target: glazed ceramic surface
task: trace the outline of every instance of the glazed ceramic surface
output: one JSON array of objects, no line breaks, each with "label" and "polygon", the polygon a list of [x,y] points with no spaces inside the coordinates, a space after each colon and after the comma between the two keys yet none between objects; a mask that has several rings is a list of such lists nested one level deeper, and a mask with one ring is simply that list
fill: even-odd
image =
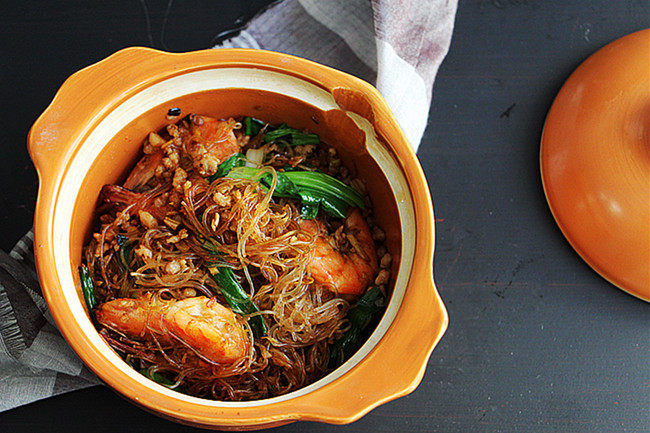
[{"label": "glazed ceramic surface", "polygon": [[624,37],[606,46],[587,59],[570,77],[560,91],[550,110],[545,124],[541,145],[541,171],[546,196],[556,221],[571,244],[588,264],[613,284],[639,298],[650,301],[650,30],[644,30]]},{"label": "glazed ceramic surface", "polygon": [[[431,352],[447,327],[447,314],[431,279],[434,239],[432,203],[420,165],[384,101],[372,86],[351,76],[299,58],[257,50],[211,50],[182,54],[172,54],[141,48],[124,50],[75,74],[65,82],[52,103],[30,130],[29,149],[41,179],[35,219],[35,254],[43,292],[57,325],[74,350],[99,377],[127,398],[160,415],[186,423],[212,428],[239,429],[270,426],[297,420],[312,420],[336,423],[352,422],[380,404],[413,391],[420,381]],[[392,291],[387,310],[371,337],[351,359],[323,379],[295,392],[270,399],[247,402],[225,402],[196,398],[172,391],[145,378],[122,361],[97,333],[86,312],[76,272],[84,243],[93,225],[93,212],[102,185],[121,181],[139,156],[141,144],[148,133],[169,123],[164,116],[170,107],[179,107],[184,114],[195,112],[220,117],[251,115],[272,123],[288,122],[293,126],[315,132],[326,142],[336,146],[345,164],[367,182],[379,224],[387,231],[387,246],[394,257]]]}]

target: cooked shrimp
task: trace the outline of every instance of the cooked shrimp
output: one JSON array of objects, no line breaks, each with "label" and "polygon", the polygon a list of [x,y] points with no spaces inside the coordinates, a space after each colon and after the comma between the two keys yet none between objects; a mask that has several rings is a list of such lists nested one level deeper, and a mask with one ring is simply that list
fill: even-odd
[{"label": "cooked shrimp", "polygon": [[158,151],[153,153],[144,155],[136,165],[129,175],[123,185],[126,188],[130,190],[136,190],[146,184],[155,174],[156,168],[161,165],[163,157],[163,151]]},{"label": "cooked shrimp", "polygon": [[164,301],[148,294],[136,299],[121,298],[101,304],[96,311],[97,321],[102,325],[133,338],[150,340],[154,338],[165,343],[177,340],[183,343],[208,362],[224,364],[233,363],[243,358],[248,351],[249,343],[243,327],[238,321],[234,313],[212,299],[202,296],[178,300]]},{"label": "cooked shrimp", "polygon": [[350,208],[345,223],[345,233],[352,247],[352,251],[347,253],[335,249],[333,240],[326,235],[323,225],[316,220],[301,220],[300,225],[302,229],[317,236],[309,261],[311,276],[318,282],[326,286],[336,293],[343,294],[362,295],[373,279],[378,267],[375,247],[369,227],[363,218],[358,208]]},{"label": "cooked shrimp", "polygon": [[205,116],[195,115],[191,115],[190,120],[191,124],[190,128],[191,134],[190,142],[186,145],[186,150],[188,154],[192,159],[194,168],[203,176],[208,176],[214,174],[217,170],[219,164],[240,150],[240,146],[233,132],[236,122],[232,118],[222,121]]},{"label": "cooked shrimp", "polygon": [[137,193],[116,185],[105,185],[102,189],[100,195],[104,203],[115,208],[120,212],[127,207],[133,205],[130,211],[131,215],[137,215],[141,212],[145,212],[161,221],[175,209],[160,196],[164,192],[164,188],[159,188],[148,191],[144,193]]}]

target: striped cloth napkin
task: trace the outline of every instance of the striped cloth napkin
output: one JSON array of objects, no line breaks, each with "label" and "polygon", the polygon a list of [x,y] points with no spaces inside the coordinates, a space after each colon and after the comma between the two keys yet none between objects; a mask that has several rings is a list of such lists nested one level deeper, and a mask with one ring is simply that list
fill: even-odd
[{"label": "striped cloth napkin", "polygon": [[[286,0],[274,4],[253,18],[237,36],[223,41],[214,48],[240,47],[273,50],[304,57],[350,73],[375,84],[388,103],[416,151],[426,126],[435,75],[449,47],[458,0]],[[40,291],[33,260],[33,232],[28,232],[8,255],[0,250],[0,397],[0,412],[51,396],[102,383],[85,366],[62,338],[55,325]]]}]

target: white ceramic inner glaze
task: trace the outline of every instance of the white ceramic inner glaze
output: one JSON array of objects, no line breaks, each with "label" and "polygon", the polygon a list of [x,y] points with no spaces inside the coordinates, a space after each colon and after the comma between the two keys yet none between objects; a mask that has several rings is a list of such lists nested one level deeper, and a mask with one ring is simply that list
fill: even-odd
[{"label": "white ceramic inner glaze", "polygon": [[390,182],[399,213],[402,237],[400,262],[394,290],[386,312],[372,335],[354,356],[333,372],[316,382],[288,394],[268,399],[244,402],[228,402],[203,399],[176,392],[147,379],[129,366],[111,349],[99,335],[89,319],[76,291],[74,280],[76,273],[69,258],[71,233],[69,227],[75,202],[84,178],[101,151],[114,135],[134,119],[163,102],[191,93],[218,89],[237,88],[261,90],[282,94],[308,103],[324,111],[340,108],[330,93],[315,85],[295,77],[271,71],[249,68],[224,68],[197,71],[170,78],[146,88],[123,102],[107,115],[90,133],[84,141],[72,147],[77,149],[59,183],[60,187],[56,197],[52,230],[55,266],[66,302],[89,341],[113,364],[129,377],[146,385],[157,392],[193,403],[217,407],[252,407],[286,400],[306,394],[335,380],[350,370],[368,354],[385,334],[395,317],[401,304],[411,271],[415,250],[415,217],[413,204],[408,185],[402,171],[390,154],[378,140],[370,121],[350,111],[346,114],[366,133],[366,148]]}]

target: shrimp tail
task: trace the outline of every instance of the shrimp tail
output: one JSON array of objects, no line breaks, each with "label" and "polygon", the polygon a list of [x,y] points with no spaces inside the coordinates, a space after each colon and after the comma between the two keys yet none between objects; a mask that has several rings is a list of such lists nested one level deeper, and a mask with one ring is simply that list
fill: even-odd
[{"label": "shrimp tail", "polygon": [[116,185],[105,185],[102,189],[100,195],[101,198],[104,203],[116,206],[122,208],[138,202],[143,199],[142,194],[131,191],[127,188]]},{"label": "shrimp tail", "polygon": [[123,185],[126,188],[130,190],[138,190],[150,181],[154,177],[156,168],[161,164],[163,157],[163,151],[158,151],[153,153],[145,155],[136,165],[129,175]]},{"label": "shrimp tail", "polygon": [[245,357],[249,350],[249,342],[245,330],[232,311],[211,299],[202,296],[180,300],[162,300],[148,294],[136,299],[118,298],[100,305],[95,312],[98,323],[130,338],[152,341],[162,341],[169,344],[176,341],[188,347],[204,360],[214,364],[231,364],[239,361]]}]

